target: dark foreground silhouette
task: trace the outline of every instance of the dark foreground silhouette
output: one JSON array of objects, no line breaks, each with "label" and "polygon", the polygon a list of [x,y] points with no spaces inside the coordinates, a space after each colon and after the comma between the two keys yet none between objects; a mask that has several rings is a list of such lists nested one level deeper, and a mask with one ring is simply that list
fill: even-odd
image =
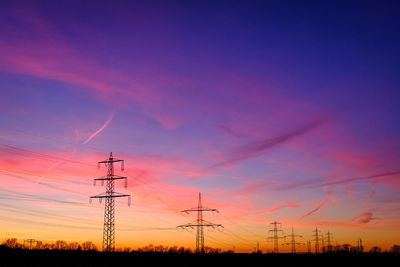
[{"label": "dark foreground silhouette", "polygon": [[168,266],[261,266],[336,266],[340,267],[347,266],[396,266],[400,259],[400,254],[387,253],[373,254],[366,253],[362,254],[341,253],[329,254],[298,254],[294,255],[288,254],[236,254],[228,253],[199,255],[190,253],[179,254],[167,253],[145,252],[127,252],[105,253],[93,251],[69,251],[47,250],[28,250],[1,248],[0,253],[1,260],[0,266],[39,266],[43,267],[52,266],[79,266],[92,267],[105,266]]}]

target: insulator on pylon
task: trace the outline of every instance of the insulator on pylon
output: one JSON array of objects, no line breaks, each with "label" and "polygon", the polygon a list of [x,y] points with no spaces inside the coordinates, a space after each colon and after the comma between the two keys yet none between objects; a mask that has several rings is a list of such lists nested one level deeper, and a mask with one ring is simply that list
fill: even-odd
[{"label": "insulator on pylon", "polygon": [[128,206],[131,206],[131,196],[128,196]]},{"label": "insulator on pylon", "polygon": [[125,188],[127,188],[128,184],[127,182],[127,178],[125,178],[125,186],[124,184]]},{"label": "insulator on pylon", "polygon": [[124,171],[124,161],[122,161],[121,164],[121,171]]},{"label": "insulator on pylon", "polygon": [[92,204],[92,198],[90,196],[89,200],[89,204]]}]

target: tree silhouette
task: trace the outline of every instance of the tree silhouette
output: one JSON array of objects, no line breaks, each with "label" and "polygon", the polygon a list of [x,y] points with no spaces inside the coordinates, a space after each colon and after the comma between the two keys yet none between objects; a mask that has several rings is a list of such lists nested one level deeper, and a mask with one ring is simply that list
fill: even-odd
[{"label": "tree silhouette", "polygon": [[61,250],[66,250],[68,247],[68,243],[66,241],[62,240],[57,240],[54,245],[54,249]]},{"label": "tree silhouette", "polygon": [[377,246],[375,246],[370,249],[370,253],[381,253],[381,248]]},{"label": "tree silhouette", "polygon": [[87,242],[83,242],[81,246],[82,250],[85,251],[96,251],[97,249],[97,247],[93,242],[89,241],[85,241]]},{"label": "tree silhouette", "polygon": [[15,238],[9,238],[11,239],[7,239],[5,243],[5,245],[9,248],[15,249],[18,248],[22,248],[22,244],[18,243],[17,239]]}]

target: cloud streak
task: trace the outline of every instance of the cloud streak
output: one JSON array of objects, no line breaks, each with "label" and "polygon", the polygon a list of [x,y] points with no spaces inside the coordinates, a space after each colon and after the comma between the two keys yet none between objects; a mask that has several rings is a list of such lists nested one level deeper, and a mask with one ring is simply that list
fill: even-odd
[{"label": "cloud streak", "polygon": [[358,223],[362,224],[366,224],[373,220],[378,219],[373,217],[373,213],[371,212],[365,212],[361,214],[360,215],[353,218],[352,221]]},{"label": "cloud streak", "polygon": [[299,218],[297,221],[298,222],[302,220],[304,218],[315,214],[326,204],[327,200],[326,200],[322,202],[318,205],[318,206],[309,212]]},{"label": "cloud streak", "polygon": [[89,142],[97,135],[107,127],[112,120],[114,116],[115,111],[112,111],[103,125],[96,131],[89,136],[83,143],[83,144],[87,144]]},{"label": "cloud streak", "polygon": [[276,137],[272,138],[265,139],[261,141],[257,141],[249,143],[246,145],[242,146],[235,150],[231,152],[227,158],[223,161],[212,166],[213,167],[219,167],[233,164],[253,158],[261,156],[265,154],[273,148],[279,145],[283,144],[309,132],[324,123],[326,121],[320,120],[307,124],[302,126],[296,129]]},{"label": "cloud streak", "polygon": [[343,184],[352,182],[367,181],[377,178],[380,178],[390,176],[399,175],[400,171],[392,171],[390,172],[385,172],[372,175],[368,176],[364,176],[349,178],[342,179],[334,181],[327,182],[325,181],[321,181],[321,179],[317,179],[305,181],[303,182],[285,185],[281,186],[276,189],[281,190],[286,190],[302,188],[316,188],[326,186]]}]

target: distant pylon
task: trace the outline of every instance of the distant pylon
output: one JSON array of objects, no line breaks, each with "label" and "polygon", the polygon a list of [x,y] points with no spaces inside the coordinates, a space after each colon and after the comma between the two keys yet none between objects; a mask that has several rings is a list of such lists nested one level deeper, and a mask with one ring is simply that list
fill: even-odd
[{"label": "distant pylon", "polygon": [[27,243],[29,244],[29,250],[33,249],[32,248],[32,243],[36,243],[36,245],[38,241],[35,239],[25,239],[24,242],[24,246],[26,242]]},{"label": "distant pylon", "polygon": [[100,178],[94,179],[94,185],[96,185],[96,181],[101,181],[101,185],[104,185],[104,181],[106,181],[106,192],[95,196],[90,196],[90,203],[93,198],[98,198],[100,203],[103,198],[105,198],[105,211],[104,216],[103,239],[103,245],[102,250],[105,252],[111,252],[115,251],[115,197],[128,197],[128,205],[130,205],[131,200],[131,196],[126,194],[121,194],[114,191],[115,186],[113,181],[120,179],[125,179],[125,189],[127,186],[127,177],[118,176],[114,174],[114,163],[121,162],[121,170],[124,171],[124,160],[114,158],[111,151],[109,158],[103,161],[98,162],[98,167],[100,167],[100,164],[104,164],[108,168],[107,175]]},{"label": "distant pylon", "polygon": [[307,241],[307,248],[308,254],[311,254],[311,241]]},{"label": "distant pylon", "polygon": [[286,239],[288,236],[290,239],[290,241],[286,243],[283,244],[286,245],[291,245],[291,250],[292,254],[295,254],[296,252],[296,245],[301,245],[304,243],[296,242],[296,237],[301,237],[299,238],[303,237],[300,235],[296,235],[294,234],[294,230],[292,226],[292,231],[290,235],[283,237]]},{"label": "distant pylon", "polygon": [[321,231],[316,227],[314,231],[313,230],[314,234],[314,238],[316,238],[312,241],[315,241],[315,252],[316,254],[320,253],[319,240],[320,242],[320,235]]},{"label": "distant pylon", "polygon": [[331,244],[332,240],[332,232],[331,234],[329,230],[327,233],[327,242],[328,242],[327,246],[327,250],[328,252],[332,252],[333,248],[332,247],[332,242]]},{"label": "distant pylon", "polygon": [[212,209],[205,207],[202,206],[201,195],[200,191],[199,193],[198,202],[198,206],[195,208],[181,211],[186,213],[193,212],[197,212],[197,220],[191,223],[186,224],[177,226],[177,228],[185,229],[188,228],[197,228],[196,239],[196,253],[204,253],[204,227],[220,228],[224,227],[220,224],[216,224],[203,220],[203,212],[208,211],[214,212],[218,212],[218,210],[216,209]]},{"label": "distant pylon", "polygon": [[360,237],[358,240],[358,248],[357,249],[359,253],[363,253],[363,249],[365,249],[363,247],[362,240]]},{"label": "distant pylon", "polygon": [[283,232],[283,230],[278,230],[278,227],[277,227],[279,224],[281,228],[282,226],[283,225],[279,222],[276,221],[272,222],[271,221],[270,225],[273,225],[273,229],[268,231],[273,233],[273,235],[272,237],[268,237],[268,239],[272,239],[274,242],[274,253],[278,253],[279,252],[278,245],[278,240],[285,237],[281,236],[279,236],[279,232]]}]

